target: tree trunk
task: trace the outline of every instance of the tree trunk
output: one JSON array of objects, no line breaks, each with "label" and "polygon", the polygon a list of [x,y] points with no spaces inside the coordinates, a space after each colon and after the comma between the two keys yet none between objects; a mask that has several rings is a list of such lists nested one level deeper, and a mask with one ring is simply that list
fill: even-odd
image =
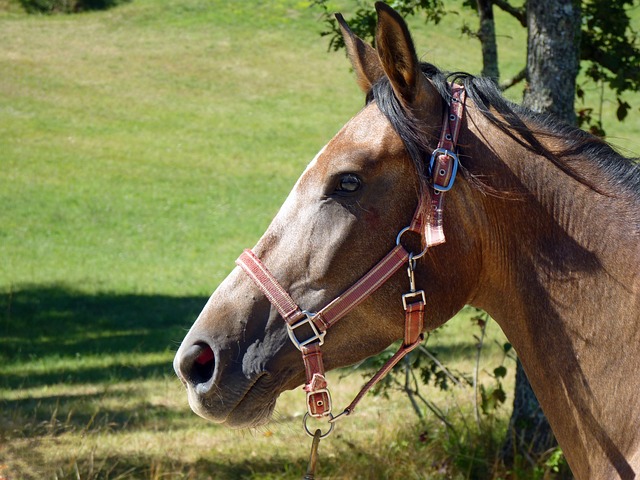
[{"label": "tree trunk", "polygon": [[[579,71],[580,31],[581,10],[579,2],[572,0],[528,0],[527,5],[528,46],[527,63],[527,85],[524,96],[523,105],[539,113],[549,113],[566,123],[576,124],[574,104],[576,85],[576,78]],[[516,452],[528,459],[531,463],[536,463],[544,453],[555,446],[556,442],[546,418],[543,413],[521,365],[518,359],[517,368],[514,407],[506,440],[503,449],[503,458],[508,465]]]},{"label": "tree trunk", "polygon": [[479,18],[479,29],[477,34],[481,44],[483,64],[482,76],[488,77],[493,79],[497,82],[499,78],[498,58],[492,0],[477,0],[477,6]]},{"label": "tree trunk", "polygon": [[541,457],[548,451],[557,445],[554,435],[525,374],[519,358],[517,362],[515,395],[513,410],[506,436],[502,449],[501,455],[503,462],[507,465],[512,465],[516,455],[523,457],[532,465],[537,465]]},{"label": "tree trunk", "polygon": [[528,0],[527,7],[528,45],[527,62],[527,86],[524,96],[523,104],[534,111],[539,112],[550,113],[566,123],[576,124],[574,104],[576,88],[576,78],[579,71],[580,36],[580,25],[581,17],[580,4],[575,0]]}]

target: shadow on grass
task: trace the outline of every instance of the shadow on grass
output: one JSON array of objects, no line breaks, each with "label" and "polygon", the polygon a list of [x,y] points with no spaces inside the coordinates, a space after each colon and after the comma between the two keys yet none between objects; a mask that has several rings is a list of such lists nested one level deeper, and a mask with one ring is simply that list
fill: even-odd
[{"label": "shadow on grass", "polygon": [[[141,379],[146,379],[173,374],[173,368],[170,360],[149,362],[144,365],[131,364],[136,360],[124,359],[119,364],[118,360],[108,362],[104,365],[89,367],[83,365],[83,355],[77,355],[66,361],[61,358],[61,365],[46,367],[44,372],[28,372],[24,373],[17,371],[3,373],[0,382],[0,388],[7,388],[11,389],[36,387],[61,383],[66,385],[85,384],[125,382]],[[138,348],[127,352],[131,356],[142,353]],[[103,354],[107,355],[115,353],[104,350]],[[167,351],[171,347],[167,346],[162,351]],[[96,351],[92,356],[99,355]]]},{"label": "shadow on grass", "polygon": [[56,436],[71,431],[80,431],[97,433],[142,430],[150,428],[154,431],[169,431],[192,414],[187,408],[181,410],[144,401],[133,385],[129,388],[111,391],[107,388],[103,391],[96,393],[64,394],[36,397],[30,397],[10,400],[0,399],[0,407],[3,413],[0,417],[0,438],[3,431],[9,436],[15,436],[19,432],[20,437]]},{"label": "shadow on grass", "polygon": [[[265,458],[234,458],[226,456],[221,458],[201,458],[195,461],[184,461],[165,459],[143,455],[108,457],[99,459],[71,458],[65,462],[65,466],[56,468],[56,478],[61,480],[81,478],[110,479],[147,479],[242,480],[276,480],[300,479],[306,471],[308,464],[308,457],[290,452],[288,454],[278,454]],[[316,473],[321,478],[376,480],[383,478],[395,479],[406,478],[406,475],[395,473],[390,460],[384,453],[367,451],[351,452],[346,450],[331,456],[323,454],[321,443]],[[37,467],[30,470],[24,469],[18,472],[24,480],[38,479],[51,473],[47,468]],[[433,470],[428,461],[418,462],[426,476]],[[421,478],[432,478],[430,475]]]},{"label": "shadow on grass", "polygon": [[[143,295],[106,293],[90,294],[62,285],[27,285],[12,291],[0,291],[0,359],[3,368],[0,377],[0,388],[31,388],[59,383],[74,384],[127,381],[173,373],[171,363],[148,356],[143,358],[144,354],[159,354],[175,350],[206,302],[207,297],[173,297],[165,295]],[[475,353],[475,347],[471,342],[439,347],[433,349],[446,360]]]},{"label": "shadow on grass", "polygon": [[111,382],[166,374],[171,371],[170,362],[144,359],[139,363],[132,359],[133,355],[161,353],[176,350],[187,329],[193,322],[207,300],[203,297],[174,297],[162,295],[111,294],[107,293],[89,294],[60,285],[35,285],[0,293],[0,357],[4,371],[0,379],[0,388],[30,388],[58,383]]},{"label": "shadow on grass", "polygon": [[[75,458],[71,455],[59,466],[53,467],[45,465],[43,458],[33,452],[28,463],[9,462],[7,474],[13,475],[9,478],[19,478],[23,480],[40,480],[44,478],[55,478],[62,480],[82,478],[95,479],[186,479],[219,480],[264,479],[299,479],[306,470],[306,460],[299,458],[284,458],[277,456],[267,459],[200,459],[194,462],[182,462],[175,460],[160,459],[144,455],[97,458]],[[323,464],[322,473],[337,470],[336,460],[330,460],[331,464]],[[9,445],[7,452],[9,457],[16,457],[17,453]]]},{"label": "shadow on grass", "polygon": [[[238,458],[234,455],[215,458],[215,452],[205,449],[199,459],[190,462],[143,454],[94,456],[93,451],[81,454],[79,446],[61,454],[52,455],[43,445],[55,446],[59,436],[68,432],[77,436],[79,445],[84,435],[104,436],[126,430],[148,430],[168,435],[179,425],[190,425],[192,414],[185,408],[182,412],[170,403],[154,402],[138,392],[139,380],[172,378],[170,357],[206,301],[205,297],[173,297],[162,295],[89,294],[60,285],[28,286],[10,292],[0,292],[0,390],[35,388],[58,384],[70,387],[55,395],[43,387],[32,397],[30,393],[0,399],[0,478],[52,478],[121,479],[128,478],[251,479],[300,478],[306,467],[307,459],[294,452],[279,452],[265,458]],[[417,471],[429,478],[449,478],[449,463],[435,463],[421,454],[437,443],[426,446],[417,434],[403,431],[396,442],[397,450],[371,451],[336,435],[333,440],[343,445],[335,456],[321,454],[319,476],[336,478],[408,478],[407,474],[397,475],[390,458],[400,455],[410,472]],[[466,346],[441,347],[439,354],[454,356]],[[476,461],[475,471],[487,472],[486,460],[481,458]],[[413,453],[402,453],[413,444]],[[91,385],[90,389],[81,388],[84,383]],[[52,462],[58,465],[52,475]]]},{"label": "shadow on grass", "polygon": [[[174,417],[182,413],[160,405],[145,404],[144,396],[138,392],[139,380],[169,378],[179,382],[172,369],[171,358],[179,343],[207,300],[202,297],[173,297],[162,295],[89,294],[60,285],[26,286],[10,292],[0,292],[0,390],[19,391],[24,389],[63,385],[63,392],[56,394],[20,395],[16,398],[0,395],[0,434],[25,436],[56,435],[69,430],[85,429],[102,430],[142,429],[149,425],[170,427]],[[92,386],[84,390],[83,384]]]}]

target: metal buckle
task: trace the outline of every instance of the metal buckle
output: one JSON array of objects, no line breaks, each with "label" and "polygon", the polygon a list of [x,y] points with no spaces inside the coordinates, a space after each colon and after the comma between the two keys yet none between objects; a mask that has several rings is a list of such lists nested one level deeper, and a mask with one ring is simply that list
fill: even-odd
[{"label": "metal buckle", "polygon": [[[459,160],[457,154],[451,151],[444,148],[436,148],[433,152],[431,158],[429,168],[429,173],[433,181],[433,186],[434,190],[441,192],[445,192],[450,190],[454,184],[457,172]],[[436,161],[436,157],[441,154],[450,157],[453,161],[452,169],[451,173],[451,177],[447,185],[440,185],[435,182],[435,177],[433,173],[434,166]]]},{"label": "metal buckle", "polygon": [[420,297],[422,298],[422,302],[426,304],[426,299],[425,294],[423,290],[418,290],[420,291],[413,291],[402,295],[402,299],[403,305],[405,312],[407,309],[407,299],[410,298]]},{"label": "metal buckle", "polygon": [[[320,346],[323,345],[326,332],[320,331],[312,320],[318,314],[305,311],[301,311],[306,317],[291,325],[287,323],[286,325],[289,336],[291,340],[298,350],[302,351],[302,347],[314,342],[318,341]],[[308,324],[313,332],[313,336],[306,340],[302,341],[298,340],[295,334],[294,330],[306,324]]]},{"label": "metal buckle", "polygon": [[[311,392],[307,392],[306,395],[308,414],[312,417],[317,418],[321,418],[325,416],[330,416],[332,409],[332,400],[331,395],[328,389],[324,388],[325,389],[319,389],[315,391]],[[329,409],[323,414],[318,415],[311,412],[311,408],[309,403],[309,399],[311,395],[317,394],[321,394],[326,392],[328,405],[327,408]],[[324,407],[324,405],[317,405],[320,407]]]}]

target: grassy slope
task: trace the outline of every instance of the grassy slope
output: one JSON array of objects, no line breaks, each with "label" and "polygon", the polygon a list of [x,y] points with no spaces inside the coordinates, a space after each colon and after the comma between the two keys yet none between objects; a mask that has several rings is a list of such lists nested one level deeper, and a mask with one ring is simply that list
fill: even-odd
[{"label": "grassy slope", "polygon": [[[266,225],[297,174],[353,108],[346,106],[346,91],[330,104],[322,99],[332,97],[332,76],[331,59],[316,41],[315,56],[305,54],[315,43],[308,33],[294,48],[283,48],[313,20],[297,21],[304,11],[265,7],[252,12],[261,27],[243,22],[247,14],[234,10],[244,2],[205,7],[210,2],[157,3],[138,2],[112,12],[68,18],[5,19],[2,31],[3,56],[2,63],[3,164],[2,191],[4,243],[11,259],[2,278],[3,283],[67,283],[84,289],[206,294],[220,279],[241,245],[249,245]],[[341,84],[348,83],[348,72],[343,69]],[[319,105],[313,115],[308,112],[309,105]],[[318,125],[318,114],[326,121]]]},{"label": "grassy slope", "polygon": [[[13,7],[0,15],[0,291],[0,478],[173,478],[295,478],[303,469],[308,442],[299,426],[300,392],[288,393],[280,404],[279,422],[256,433],[230,432],[202,422],[188,411],[183,392],[169,369],[172,352],[209,293],[224,276],[243,247],[254,244],[308,160],[359,107],[362,101],[342,54],[327,54],[315,13],[303,1],[273,1],[138,0],[112,11],[65,17],[25,17]],[[414,419],[403,397],[369,398],[354,421],[340,426],[339,435],[322,443],[322,469],[335,477],[410,478],[431,469],[444,454],[438,443],[416,442],[413,433]],[[479,70],[476,41],[457,36],[461,19],[452,15],[438,27],[421,28],[415,39],[428,60],[449,69]],[[467,320],[461,319],[433,339],[443,358],[467,372],[473,352]],[[517,72],[523,49],[502,48],[504,76]],[[339,381],[335,403],[345,405],[360,379],[357,374]],[[451,397],[430,391],[454,417],[459,410],[455,402],[469,402],[468,390]],[[626,122],[619,134],[638,139],[638,123]],[[497,348],[492,348],[487,366],[496,366]],[[435,438],[440,430],[437,423],[428,427]]]}]

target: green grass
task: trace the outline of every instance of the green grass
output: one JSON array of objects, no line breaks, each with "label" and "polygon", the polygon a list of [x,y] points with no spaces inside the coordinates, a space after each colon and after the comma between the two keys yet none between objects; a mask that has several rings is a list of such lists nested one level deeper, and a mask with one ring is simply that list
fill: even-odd
[{"label": "green grass", "polygon": [[[214,287],[224,278],[242,249],[256,242],[308,161],[360,107],[363,101],[342,53],[327,53],[317,13],[301,1],[136,0],[113,10],[70,16],[25,16],[12,0],[0,1],[0,443],[0,479],[300,478],[306,464],[309,442],[300,425],[303,402],[301,391],[287,392],[279,403],[276,422],[255,432],[234,432],[202,421],[188,410],[185,392],[171,371],[172,354]],[[391,391],[390,398],[368,396],[354,418],[340,425],[335,435],[320,444],[320,474],[328,478],[484,478],[509,414],[507,406],[478,428],[473,417],[473,392],[467,388],[443,392],[430,388],[427,395],[449,414],[462,433],[452,437],[433,416],[420,426],[403,394]],[[457,34],[464,17],[450,16],[436,28],[412,19],[417,44],[427,59],[447,69],[480,70],[478,42]],[[464,314],[430,339],[430,345],[448,365],[468,374],[474,369],[475,339]],[[501,31],[503,76],[513,75],[521,66],[524,34],[508,21]],[[347,405],[363,380],[359,373],[331,375],[336,405]],[[500,361],[501,332],[493,323],[482,359],[482,380],[490,385],[489,373]],[[635,116],[615,129],[626,147],[639,151],[640,125]],[[346,1],[335,4],[346,13],[354,6]],[[513,365],[509,365],[508,385],[512,385]]]},{"label": "green grass", "polygon": [[[175,5],[138,2],[110,12],[72,17],[4,18],[1,109],[3,116],[1,202],[4,206],[3,245],[10,254],[4,279],[12,283],[67,283],[92,289],[175,293],[207,292],[222,278],[231,258],[256,239],[257,232],[265,228],[290,185],[306,163],[354,109],[345,106],[346,91],[339,100],[342,110],[321,99],[331,97],[331,75],[319,79],[315,72],[326,72],[333,59],[318,46],[314,59],[305,58],[303,45],[296,50],[283,48],[299,27],[291,20],[291,28],[272,31],[267,16],[263,30],[255,31],[251,25],[226,27],[226,18],[241,19],[245,14],[234,10],[246,2],[224,3],[207,9],[208,2],[194,2]],[[311,104],[321,105],[315,113],[326,116],[322,125],[307,110]],[[272,14],[272,22],[288,9],[261,9]],[[348,70],[342,71],[344,85],[349,81]],[[301,44],[313,45],[309,34]]]}]

